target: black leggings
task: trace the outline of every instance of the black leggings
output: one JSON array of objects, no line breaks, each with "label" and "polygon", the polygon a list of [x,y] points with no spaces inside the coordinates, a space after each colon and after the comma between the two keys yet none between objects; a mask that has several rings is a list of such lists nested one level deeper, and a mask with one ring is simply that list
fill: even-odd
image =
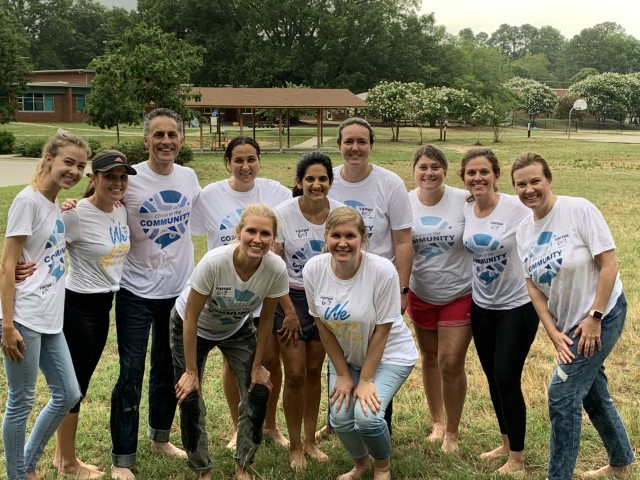
[{"label": "black leggings", "polygon": [[[112,305],[114,292],[100,293],[77,293],[67,289],[65,293],[64,325],[63,330],[70,352],[75,372],[83,399],[86,395],[90,380],[102,354],[107,340],[110,319],[109,315]],[[73,409],[69,413],[77,413],[80,409],[80,401]]]},{"label": "black leggings", "polygon": [[539,322],[538,317],[531,303],[507,310],[492,310],[482,308],[472,302],[471,317],[473,337],[480,362],[488,381],[491,398],[498,421],[501,434],[508,436],[511,451],[518,452],[523,451],[526,428],[526,407],[521,388],[521,377],[525,361],[536,334]]}]

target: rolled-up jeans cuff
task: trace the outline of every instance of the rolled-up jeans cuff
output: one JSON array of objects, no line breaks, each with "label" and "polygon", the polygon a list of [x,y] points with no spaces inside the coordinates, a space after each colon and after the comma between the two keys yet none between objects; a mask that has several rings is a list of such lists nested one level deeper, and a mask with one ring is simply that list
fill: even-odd
[{"label": "rolled-up jeans cuff", "polygon": [[136,461],[136,453],[120,455],[117,455],[112,452],[112,465],[116,467],[129,468],[135,465]]},{"label": "rolled-up jeans cuff", "polygon": [[170,430],[157,430],[149,426],[148,425],[147,433],[147,437],[152,440],[158,442],[168,442],[170,435]]}]

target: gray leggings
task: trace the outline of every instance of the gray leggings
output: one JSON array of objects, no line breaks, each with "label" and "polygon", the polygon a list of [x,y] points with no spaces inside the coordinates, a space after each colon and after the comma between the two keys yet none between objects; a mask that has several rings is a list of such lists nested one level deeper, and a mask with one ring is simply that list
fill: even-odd
[{"label": "gray leggings", "polygon": [[[202,377],[208,353],[217,346],[237,378],[240,397],[238,433],[235,456],[236,463],[244,467],[252,464],[262,439],[262,426],[266,413],[266,406],[269,395],[268,389],[261,385],[255,385],[251,392],[247,392],[251,381],[251,371],[256,349],[256,330],[250,318],[234,335],[219,342],[197,337],[197,365],[200,384],[202,390]],[[208,451],[208,438],[206,430],[206,409],[203,397],[192,391],[180,405],[180,424],[183,445],[187,453],[189,466],[196,472],[205,472],[212,469],[213,464]],[[174,308],[171,315],[170,326],[170,340],[173,359],[175,381],[178,382],[185,370],[183,339],[183,320]]]}]

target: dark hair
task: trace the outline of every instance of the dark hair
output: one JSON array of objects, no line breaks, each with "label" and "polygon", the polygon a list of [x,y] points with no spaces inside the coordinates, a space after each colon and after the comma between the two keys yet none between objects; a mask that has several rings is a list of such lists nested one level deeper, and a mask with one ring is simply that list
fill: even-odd
[{"label": "dark hair", "polygon": [[180,117],[177,113],[170,109],[166,108],[156,108],[148,113],[144,118],[143,129],[143,135],[145,138],[149,135],[150,124],[153,119],[157,117],[164,116],[172,118],[176,122],[178,131],[181,137],[183,134],[183,128],[182,121]]},{"label": "dark hair", "polygon": [[372,128],[370,124],[365,120],[361,118],[356,117],[352,117],[345,120],[341,123],[338,129],[338,133],[337,144],[341,146],[342,138],[342,131],[345,127],[353,125],[358,125],[366,128],[369,132],[369,141],[372,146],[374,142],[374,133]]},{"label": "dark hair", "polygon": [[256,140],[248,136],[241,135],[235,137],[229,141],[225,150],[224,157],[224,161],[225,167],[229,168],[234,147],[247,144],[255,148],[256,152],[259,158],[261,152],[260,147]]},{"label": "dark hair", "polygon": [[550,182],[552,181],[552,174],[547,162],[541,155],[533,152],[527,152],[518,156],[514,162],[511,169],[511,175],[512,183],[515,187],[514,176],[514,172],[518,170],[537,163],[541,165],[544,177]]},{"label": "dark hair", "polygon": [[[480,157],[485,157],[490,162],[493,172],[496,176],[500,176],[500,167],[498,159],[494,152],[488,148],[481,147],[479,148],[473,148],[467,151],[463,157],[461,163],[459,175],[464,183],[466,166],[470,160]],[[466,200],[470,202],[475,200],[472,194]],[[497,187],[494,183],[494,191],[498,191]]]},{"label": "dark hair", "polygon": [[[117,150],[104,150],[95,154],[91,160],[93,167],[93,162],[102,158],[106,156],[115,155],[123,157],[127,163],[126,157],[123,153]],[[95,186],[94,181],[90,180],[87,186],[82,198],[87,198],[91,196],[95,193]],[[93,172],[94,175],[103,174],[106,172],[96,171],[98,172]]]},{"label": "dark hair", "polygon": [[[302,182],[308,168],[313,165],[318,164],[323,165],[326,169],[330,184],[332,184],[334,176],[333,173],[333,169],[331,159],[325,154],[318,151],[304,154],[300,159],[296,167],[296,184],[298,181]],[[303,190],[296,185],[292,189],[293,197],[301,196],[303,194]]]},{"label": "dark hair", "polygon": [[413,160],[413,169],[415,169],[416,165],[420,159],[424,156],[430,159],[435,161],[441,165],[446,175],[448,168],[448,161],[446,155],[438,147],[434,145],[429,144],[421,147],[415,152]]}]

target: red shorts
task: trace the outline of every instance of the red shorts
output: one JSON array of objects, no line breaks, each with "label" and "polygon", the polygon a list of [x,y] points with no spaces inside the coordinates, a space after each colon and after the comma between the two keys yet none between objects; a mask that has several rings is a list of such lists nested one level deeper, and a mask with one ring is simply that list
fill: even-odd
[{"label": "red shorts", "polygon": [[470,316],[470,312],[472,300],[472,295],[468,294],[444,305],[436,305],[425,302],[410,291],[408,297],[407,313],[413,323],[417,328],[434,331],[441,327],[458,327],[470,325],[471,321]]}]

